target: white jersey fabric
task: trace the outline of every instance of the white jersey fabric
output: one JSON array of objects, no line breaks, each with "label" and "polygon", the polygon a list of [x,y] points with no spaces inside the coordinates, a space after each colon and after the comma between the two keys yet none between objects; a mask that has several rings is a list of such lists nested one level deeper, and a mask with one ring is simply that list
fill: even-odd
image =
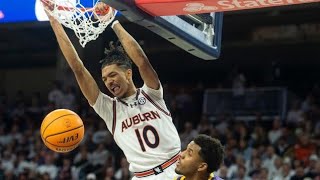
[{"label": "white jersey fabric", "polygon": [[165,104],[163,97],[163,91],[162,86],[157,90],[148,87],[144,84],[142,88],[138,89],[136,94],[126,98],[121,99],[109,97],[101,92],[100,93],[93,107],[96,112],[105,122],[109,131],[113,134],[114,139],[118,146],[121,148],[130,164],[129,169],[132,172],[140,172],[148,170],[162,164],[180,152],[181,145],[178,133],[174,125],[170,114]]}]

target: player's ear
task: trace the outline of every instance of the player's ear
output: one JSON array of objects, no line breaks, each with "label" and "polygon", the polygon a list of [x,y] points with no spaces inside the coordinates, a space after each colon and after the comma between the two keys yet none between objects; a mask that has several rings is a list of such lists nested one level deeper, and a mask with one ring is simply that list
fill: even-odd
[{"label": "player's ear", "polygon": [[202,172],[207,171],[208,166],[207,163],[201,163],[198,167],[198,171]]},{"label": "player's ear", "polygon": [[127,69],[126,72],[126,79],[129,80],[132,78],[132,70],[131,69]]}]

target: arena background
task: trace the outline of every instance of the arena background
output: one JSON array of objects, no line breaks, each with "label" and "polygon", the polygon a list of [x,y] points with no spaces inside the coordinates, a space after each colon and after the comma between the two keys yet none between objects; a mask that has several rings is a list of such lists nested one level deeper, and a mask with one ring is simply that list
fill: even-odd
[{"label": "arena background", "polygon": [[[129,22],[122,16],[117,17],[142,46],[165,86],[167,104],[174,116],[175,123],[180,133],[183,147],[195,134],[202,133],[209,134],[220,139],[226,147],[225,164],[217,174],[227,179],[246,179],[262,179],[319,178],[320,174],[319,156],[320,114],[319,104],[320,100],[319,68],[320,64],[320,7],[319,3],[265,9],[228,12],[224,14],[222,45],[222,55],[218,60],[206,61],[198,59],[176,47],[160,37],[145,29]],[[49,176],[53,179],[85,179],[89,175],[101,179],[125,179],[127,165],[122,158],[122,153],[115,145],[102,122],[83,99],[72,73],[62,58],[53,33],[48,22],[29,22],[0,23],[0,175],[0,179],[45,179]],[[72,108],[84,119],[87,135],[83,145],[70,153],[64,155],[53,153],[44,147],[40,139],[38,130],[43,116],[55,108]],[[96,79],[101,89],[106,91],[100,79],[99,61],[103,56],[103,50],[110,40],[117,40],[109,27],[99,38],[82,49],[72,31],[67,31],[86,66]],[[56,81],[60,85],[63,96],[73,100],[69,102],[53,99],[57,103],[53,103],[48,99]],[[221,105],[217,98],[222,98],[224,102],[235,105],[218,110]],[[252,103],[244,108],[243,103],[258,100],[265,105]],[[240,96],[235,98],[233,93],[240,89]],[[272,89],[270,96],[261,95]],[[80,148],[87,158],[81,158]],[[68,87],[72,87],[74,91],[67,93]],[[141,80],[137,77],[136,82],[141,86]],[[305,144],[306,138],[310,140]]]}]

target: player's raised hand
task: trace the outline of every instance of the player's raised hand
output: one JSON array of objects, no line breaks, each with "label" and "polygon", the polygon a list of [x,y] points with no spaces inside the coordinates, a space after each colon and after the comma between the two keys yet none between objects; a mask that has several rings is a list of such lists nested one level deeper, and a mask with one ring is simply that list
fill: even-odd
[{"label": "player's raised hand", "polygon": [[51,2],[47,0],[41,0],[41,2],[44,8],[45,12],[47,15],[50,21],[53,20],[54,20],[54,18],[50,13],[52,10],[53,12],[54,6],[55,5]]},{"label": "player's raised hand", "polygon": [[98,2],[95,6],[94,8],[98,15],[99,14],[101,16],[102,16],[108,13],[109,9],[109,6],[106,4],[102,2]]},{"label": "player's raised hand", "polygon": [[95,6],[94,9],[95,13],[94,14],[95,19],[98,19],[103,22],[107,22],[112,20],[113,19],[116,12],[116,10],[108,5],[102,2],[98,2]]}]

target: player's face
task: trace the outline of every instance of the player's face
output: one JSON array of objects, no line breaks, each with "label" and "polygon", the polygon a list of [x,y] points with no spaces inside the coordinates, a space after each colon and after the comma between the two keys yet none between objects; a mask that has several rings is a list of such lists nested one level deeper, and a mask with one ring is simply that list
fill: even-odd
[{"label": "player's face", "polygon": [[186,147],[188,148],[182,152],[181,153],[180,157],[176,164],[176,170],[175,168],[176,173],[186,176],[188,176],[196,174],[199,169],[204,163],[202,159],[199,154],[199,152],[201,149],[201,147],[193,142],[188,143],[190,144]]},{"label": "player's face", "polygon": [[107,66],[102,69],[102,79],[105,84],[107,88],[113,95],[117,97],[121,97],[125,96],[129,89],[130,81],[132,73],[131,69],[125,70],[121,68],[117,65],[116,64],[112,64]]}]

